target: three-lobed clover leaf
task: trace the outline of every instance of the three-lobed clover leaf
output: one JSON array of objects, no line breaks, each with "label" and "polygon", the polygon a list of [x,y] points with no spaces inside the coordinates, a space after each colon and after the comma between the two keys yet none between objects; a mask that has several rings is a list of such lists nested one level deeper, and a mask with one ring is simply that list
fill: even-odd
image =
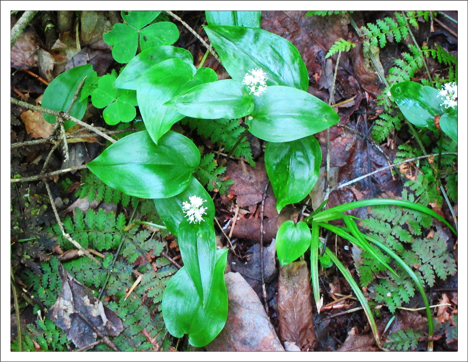
[{"label": "three-lobed clover leaf", "polygon": [[159,22],[149,25],[154,20],[158,17],[161,11],[122,11],[121,14],[127,24],[115,24],[112,30],[104,34],[103,38],[106,43],[113,46],[112,53],[115,60],[120,63],[128,63],[136,54],[139,44],[142,51],[160,45],[170,45],[176,42],[179,37],[179,32],[177,26],[170,22]]},{"label": "three-lobed clover leaf", "polygon": [[135,118],[136,114],[135,106],[137,105],[136,92],[132,90],[118,89],[115,86],[115,82],[117,78],[115,70],[111,74],[107,74],[97,80],[97,85],[91,94],[91,101],[96,108],[106,108],[103,113],[103,117],[106,123],[110,125],[115,125],[121,122],[130,122]]}]

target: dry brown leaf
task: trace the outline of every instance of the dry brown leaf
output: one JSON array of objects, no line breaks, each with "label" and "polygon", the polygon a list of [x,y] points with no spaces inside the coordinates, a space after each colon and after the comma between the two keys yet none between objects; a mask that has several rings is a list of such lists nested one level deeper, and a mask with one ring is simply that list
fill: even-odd
[{"label": "dry brown leaf", "polygon": [[27,134],[32,134],[32,138],[46,138],[50,136],[53,129],[53,125],[47,122],[44,118],[42,112],[27,110],[21,114],[21,118],[25,126]]},{"label": "dry brown leaf", "polygon": [[439,326],[447,321],[451,320],[451,314],[452,314],[449,308],[451,308],[450,304],[450,300],[445,292],[444,294],[443,292],[442,297],[439,301],[439,304],[445,304],[438,307],[437,308],[437,315],[436,317],[438,321]]},{"label": "dry brown leaf", "polygon": [[366,335],[361,335],[357,334],[357,327],[352,327],[345,341],[341,347],[336,351],[341,352],[362,352],[381,351],[376,345],[372,333],[364,334]]},{"label": "dry brown leaf", "polygon": [[278,304],[279,326],[280,337],[282,341],[294,342],[303,351],[312,351],[316,342],[315,329],[312,317],[312,302],[308,268],[305,261],[299,261],[287,265],[281,268],[280,272],[278,290]]},{"label": "dry brown leaf", "polygon": [[39,47],[39,42],[38,38],[36,34],[33,30],[27,30],[22,33],[11,50],[11,67],[18,69],[27,69],[38,66],[38,60],[37,51]]},{"label": "dry brown leaf", "polygon": [[44,78],[49,82],[51,82],[54,78],[53,74],[53,70],[55,65],[55,60],[54,58],[50,53],[43,49],[38,49],[38,59],[39,75]]}]

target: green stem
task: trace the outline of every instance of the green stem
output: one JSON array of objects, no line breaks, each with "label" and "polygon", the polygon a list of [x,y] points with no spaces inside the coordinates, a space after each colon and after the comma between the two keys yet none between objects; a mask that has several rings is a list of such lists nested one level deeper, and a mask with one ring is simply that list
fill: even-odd
[{"label": "green stem", "polygon": [[199,70],[204,64],[206,60],[209,53],[209,50],[207,50],[204,55],[198,67]]},{"label": "green stem", "polygon": [[311,267],[311,278],[313,290],[314,299],[316,304],[318,313],[320,314],[321,305],[320,300],[319,275],[318,264],[319,246],[320,242],[319,237],[319,226],[316,222],[312,221],[312,237],[310,251]]}]

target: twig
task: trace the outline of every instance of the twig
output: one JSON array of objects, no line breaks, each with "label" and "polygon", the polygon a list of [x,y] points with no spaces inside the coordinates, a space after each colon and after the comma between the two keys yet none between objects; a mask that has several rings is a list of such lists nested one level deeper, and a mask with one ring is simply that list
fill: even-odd
[{"label": "twig", "polygon": [[75,310],[75,312],[93,331],[94,332],[99,336],[106,345],[115,351],[120,351],[110,339],[99,331],[99,329],[95,327],[89,319],[81,311],[77,310]]},{"label": "twig", "polygon": [[65,232],[64,228],[57,211],[55,204],[48,182],[44,179],[44,183],[46,187],[50,202],[55,216],[60,229],[64,237],[69,241],[77,248],[97,264],[99,265],[101,264],[98,260],[93,257],[89,251],[85,249],[68,234]]},{"label": "twig", "polygon": [[167,253],[163,252],[161,252],[161,256],[162,255],[172,263],[179,269],[181,269],[181,267],[175,260],[170,257],[169,256]]},{"label": "twig", "polygon": [[11,183],[17,183],[35,181],[42,180],[46,178],[64,173],[65,173],[78,170],[85,169],[87,168],[87,165],[79,165],[81,166],[76,166],[65,169],[54,171],[46,174],[36,175],[38,176],[24,177],[15,179],[11,179]]},{"label": "twig", "polygon": [[49,152],[47,157],[42,168],[41,173],[42,174],[44,173],[46,169],[50,159],[51,159],[51,157],[54,152],[59,146],[61,142],[59,141],[57,141],[54,145]]},{"label": "twig", "polygon": [[101,137],[103,137],[112,143],[117,142],[106,134],[102,132],[97,128],[82,121],[64,112],[56,111],[51,110],[40,107],[35,106],[25,102],[14,99],[16,98],[11,98],[11,103],[13,103],[20,106],[31,110],[40,112],[53,115],[57,117],[61,117],[66,120],[72,121],[82,126],[91,130]]},{"label": "twig", "polygon": [[13,268],[11,265],[11,284],[14,303],[15,314],[17,326],[18,350],[18,351],[22,352],[22,339],[21,322],[19,308],[18,297],[16,288],[14,284],[14,275]]},{"label": "twig", "polygon": [[238,204],[236,204],[236,209],[233,221],[229,234],[229,239],[233,238],[232,237],[232,236],[237,219],[239,210],[240,209]]},{"label": "twig", "polygon": [[96,341],[90,344],[79,349],[75,350],[75,352],[81,352],[86,351],[90,349],[99,344],[104,343],[102,340],[97,340],[99,341]]},{"label": "twig", "polygon": [[23,69],[22,71],[23,71],[30,75],[34,77],[43,83],[48,86],[49,84],[49,82],[43,79],[43,78],[27,69]]},{"label": "twig", "polygon": [[14,26],[11,30],[11,48],[12,48],[20,36],[23,31],[29,23],[34,17],[37,12],[38,11],[25,11],[21,17]]},{"label": "twig", "polygon": [[216,60],[220,61],[219,57],[218,56],[214,51],[211,46],[206,43],[201,36],[197,33],[186,23],[179,17],[176,15],[171,11],[165,10],[166,14],[167,13],[175,19],[182,23],[182,25],[188,29],[210,52]]},{"label": "twig", "polygon": [[227,235],[223,229],[216,217],[214,219],[216,222],[219,228],[228,241],[230,245],[230,248],[234,254],[238,257],[240,257],[235,250],[235,249],[231,241],[231,240],[230,236]]},{"label": "twig", "polygon": [[[334,190],[340,189],[346,186],[348,186],[368,177],[372,175],[391,168],[399,166],[403,164],[417,160],[422,159],[428,158],[437,156],[434,154],[429,154],[431,155],[426,155],[413,158],[390,165],[379,169],[367,174],[340,185],[335,188]],[[442,153],[442,155],[458,155],[458,153],[454,152],[445,152],[447,153]]]},{"label": "twig", "polygon": [[262,198],[261,206],[260,219],[260,248],[261,270],[261,275],[262,285],[263,297],[265,305],[265,309],[268,316],[268,303],[266,290],[264,276],[264,245],[263,247],[264,221],[263,219],[264,215],[264,207],[267,191],[269,185],[269,181],[265,187]]},{"label": "twig", "polygon": [[[399,307],[395,307],[398,309],[410,311],[417,311],[424,310],[427,308],[425,307],[415,308]],[[451,304],[449,303],[441,303],[443,304],[432,305],[428,307],[431,308],[435,308],[441,306],[451,306]]]},{"label": "twig", "polygon": [[455,37],[458,38],[458,37],[457,33],[456,33],[444,24],[441,21],[436,18],[433,19],[437,22],[437,23],[443,27],[448,31]]}]

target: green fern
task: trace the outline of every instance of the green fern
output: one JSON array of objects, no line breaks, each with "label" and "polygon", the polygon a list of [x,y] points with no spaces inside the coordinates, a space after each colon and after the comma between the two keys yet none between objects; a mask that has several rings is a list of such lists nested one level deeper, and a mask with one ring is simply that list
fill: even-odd
[{"label": "green fern", "polygon": [[[253,160],[250,145],[245,135],[243,136],[245,129],[240,125],[239,120],[222,119],[212,120],[207,120],[191,118],[187,117],[182,120],[182,124],[187,125],[193,130],[195,130],[199,135],[209,139],[214,143],[223,147],[226,152],[231,152],[236,144],[237,145],[233,153],[233,157],[244,157],[251,166],[255,166],[255,162]],[[238,139],[242,136],[240,143],[237,144]]]},{"label": "green fern", "polygon": [[384,141],[388,135],[392,134],[396,130],[400,130],[403,122],[404,118],[401,112],[395,112],[395,117],[387,113],[382,113],[376,121],[372,130],[372,135],[375,141],[379,143]]},{"label": "green fern", "polygon": [[340,52],[344,51],[348,51],[352,48],[351,47],[355,48],[356,44],[341,38],[337,40],[336,40],[334,44],[333,44],[328,52],[324,58],[328,58],[334,54]]},{"label": "green fern", "polygon": [[417,346],[419,337],[422,337],[423,333],[422,331],[410,329],[405,330],[401,329],[394,333],[389,334],[387,338],[389,342],[384,342],[384,347],[386,348],[400,351],[401,350],[407,351],[411,349],[415,349]]},{"label": "green fern", "polygon": [[228,187],[234,183],[233,180],[225,180],[223,176],[224,172],[226,171],[226,167],[219,167],[214,159],[214,153],[210,153],[202,157],[199,167],[195,172],[197,177],[201,184],[207,187],[209,191],[217,190],[222,194],[226,194],[228,191]]},{"label": "green fern", "polygon": [[389,68],[389,74],[387,80],[391,85],[402,82],[411,80],[414,76],[416,72],[424,66],[424,60],[422,51],[415,46],[410,44],[408,47],[411,53],[402,53],[403,59],[395,59],[396,67]]},{"label": "green fern", "polygon": [[455,56],[447,52],[444,48],[439,45],[436,45],[436,49],[431,49],[426,46],[422,46],[421,49],[423,53],[426,57],[432,57],[432,58],[437,60],[440,64],[443,64],[449,66],[457,66],[458,64],[458,58]]},{"label": "green fern", "polygon": [[315,15],[318,16],[323,16],[321,17],[328,16],[342,14],[348,13],[352,13],[355,11],[310,11],[305,14],[306,18],[307,17]]},{"label": "green fern", "polygon": [[376,24],[368,23],[367,26],[363,26],[361,29],[363,33],[370,41],[372,45],[382,48],[387,44],[387,40],[391,42],[395,41],[399,42],[407,36],[409,35],[409,29],[405,19],[405,16],[401,14],[396,12],[395,14],[396,22],[394,19],[387,17],[383,20],[379,19],[377,20]]},{"label": "green fern", "polygon": [[[66,345],[68,342],[67,338],[64,332],[59,328],[49,319],[37,319],[35,327],[33,324],[28,324],[25,330],[22,330],[22,351],[36,352],[36,347],[33,341],[38,343],[42,351],[67,351]],[[11,343],[11,351],[19,351],[19,342],[17,338]]]},{"label": "green fern", "polygon": [[414,180],[408,180],[404,185],[412,190],[418,198],[420,204],[427,205],[433,203],[437,203],[438,205],[442,205],[442,197],[438,188],[438,181],[435,179],[432,168],[423,166],[421,168],[422,173],[418,174],[417,178]]}]

